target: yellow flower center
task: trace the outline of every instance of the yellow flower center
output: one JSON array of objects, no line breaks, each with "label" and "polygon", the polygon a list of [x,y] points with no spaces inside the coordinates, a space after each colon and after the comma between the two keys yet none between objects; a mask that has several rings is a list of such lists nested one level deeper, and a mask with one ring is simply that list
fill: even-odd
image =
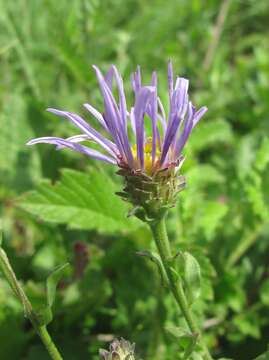
[{"label": "yellow flower center", "polygon": [[[152,173],[152,169],[156,164],[159,159],[160,153],[160,152],[157,147],[154,161],[154,163],[153,165],[152,158],[152,137],[148,138],[144,146],[144,162],[145,172],[149,175]],[[136,165],[139,166],[138,160],[137,157],[137,147],[136,145],[137,144],[133,145],[131,149]]]}]

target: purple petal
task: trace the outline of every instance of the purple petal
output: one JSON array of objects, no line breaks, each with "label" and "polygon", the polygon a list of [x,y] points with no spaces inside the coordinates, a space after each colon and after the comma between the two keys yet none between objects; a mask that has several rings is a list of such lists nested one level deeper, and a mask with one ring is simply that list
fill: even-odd
[{"label": "purple petal", "polygon": [[38,138],[30,140],[27,144],[28,145],[32,145],[36,144],[41,143],[53,144],[61,148],[65,147],[84,154],[92,158],[103,161],[113,164],[117,164],[116,160],[99,152],[95,150],[79,144],[73,143],[64,139],[55,137],[40,137],[42,138]]},{"label": "purple petal", "polygon": [[171,108],[170,110],[168,124],[163,143],[162,152],[160,162],[161,165],[164,162],[168,153],[169,149],[175,138],[181,121],[181,118],[179,108],[181,104],[182,89],[179,87],[173,91],[173,93],[171,101]]},{"label": "purple petal", "polygon": [[101,72],[97,66],[93,66],[96,73],[101,91],[103,96],[105,109],[105,119],[106,123],[115,142],[121,154],[127,162],[129,157],[127,157],[126,150],[124,147],[124,142],[122,137],[121,124],[120,114],[115,100],[110,90],[105,81]]},{"label": "purple petal", "polygon": [[130,116],[129,116],[131,124],[132,130],[135,136],[136,136],[136,129],[135,122],[134,111],[134,107],[132,107],[130,111]]},{"label": "purple petal", "polygon": [[109,153],[112,155],[115,154],[116,150],[115,144],[114,144],[94,129],[79,116],[76,114],[71,113],[66,111],[62,111],[55,109],[49,108],[48,111],[55,114],[66,118],[70,121],[76,126],[80,129],[92,139],[101,146]]},{"label": "purple petal", "polygon": [[193,127],[195,127],[202,117],[208,110],[208,108],[204,106],[205,107],[200,108],[195,114],[193,120]]},{"label": "purple petal", "polygon": [[168,84],[169,96],[170,102],[171,102],[173,90],[174,87],[173,82],[173,69],[171,59],[168,63]]},{"label": "purple petal", "polygon": [[155,87],[151,87],[147,86],[149,87],[142,87],[137,96],[137,98],[135,102],[134,110],[134,114],[136,130],[136,134],[137,154],[137,158],[139,161],[142,170],[143,168],[144,170],[144,115],[146,111],[147,105],[151,95],[155,90]]},{"label": "purple petal", "polygon": [[152,74],[151,81],[151,86],[156,87],[157,87],[157,74],[155,70]]},{"label": "purple petal", "polygon": [[[81,135],[77,135],[70,137],[69,137],[66,139],[65,140],[73,143],[77,143],[85,141],[90,140],[90,137],[88,135],[82,134]],[[59,150],[63,148],[63,147],[64,146],[60,145],[56,148]]]},{"label": "purple petal", "polygon": [[109,131],[106,124],[104,119],[101,113],[92,106],[90,104],[86,103],[82,105],[95,117],[104,128],[107,131]]},{"label": "purple petal", "polygon": [[96,66],[94,66],[99,82],[101,90],[103,94],[104,99],[107,112],[106,113],[111,124],[115,135],[115,143],[117,138],[117,144],[121,151],[121,153],[126,159],[130,167],[134,166],[133,165],[133,157],[128,139],[127,130],[127,123],[126,116],[127,112],[126,107],[126,102],[124,93],[123,88],[122,80],[119,75],[116,68],[113,65],[113,70],[115,75],[119,91],[120,103],[120,111],[118,108],[115,100],[110,90],[106,84],[100,71]]},{"label": "purple petal", "polygon": [[134,72],[131,76],[131,82],[133,90],[135,94],[135,96],[136,98],[138,94],[141,89],[142,85],[141,76],[140,66],[138,66],[136,72]]},{"label": "purple petal", "polygon": [[162,126],[164,134],[167,128],[166,117],[164,108],[162,103],[159,97],[158,98],[158,105],[161,112],[161,114],[157,117],[160,119]]},{"label": "purple petal", "polygon": [[155,161],[156,151],[157,140],[158,132],[157,125],[158,105],[157,98],[158,100],[157,93],[157,76],[156,72],[153,72],[152,77],[151,83],[154,88],[154,92],[152,96],[151,106],[152,134],[152,165],[153,165]]},{"label": "purple petal", "polygon": [[189,102],[188,107],[188,113],[187,118],[185,121],[183,130],[176,144],[175,151],[175,157],[178,157],[180,154],[182,150],[185,145],[188,138],[192,130],[193,126],[193,119],[194,107],[193,107],[191,102]]},{"label": "purple petal", "polygon": [[123,87],[123,82],[121,77],[116,67],[114,65],[112,68],[114,72],[118,88],[119,98],[120,109],[121,117],[122,122],[125,128],[127,127],[127,109],[126,100]]},{"label": "purple petal", "polygon": [[182,118],[184,118],[187,109],[188,103],[188,92],[189,82],[187,79],[178,77],[176,81],[175,90],[175,91],[179,90],[178,96],[172,98],[172,102],[171,107],[173,107],[172,111],[176,111],[180,112],[181,119]]},{"label": "purple petal", "polygon": [[113,71],[113,66],[110,66],[110,67],[106,75],[105,76],[105,80],[110,90],[112,91],[113,83],[113,75],[114,69]]},{"label": "purple petal", "polygon": [[177,133],[177,131],[179,127],[180,121],[180,116],[179,118],[178,114],[173,114],[171,118],[172,118],[171,123],[170,121],[170,126],[168,126],[163,143],[162,152],[160,162],[161,166],[165,160],[168,153],[170,147]]}]

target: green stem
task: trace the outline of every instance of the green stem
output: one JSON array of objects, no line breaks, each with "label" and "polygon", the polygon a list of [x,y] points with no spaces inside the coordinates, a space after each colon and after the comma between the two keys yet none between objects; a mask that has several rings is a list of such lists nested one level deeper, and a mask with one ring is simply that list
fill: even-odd
[{"label": "green stem", "polygon": [[47,330],[46,326],[40,326],[38,329],[38,333],[51,358],[54,360],[63,360],[63,359],[55,345],[52,340]]},{"label": "green stem", "polygon": [[169,264],[169,260],[171,259],[172,255],[170,244],[168,238],[166,228],[165,219],[164,217],[158,221],[153,223],[151,226],[152,233],[163,264],[165,270],[169,281],[170,288],[179,307],[192,333],[197,334],[200,340],[200,344],[203,350],[205,360],[212,360],[212,358],[205,343],[203,341],[201,332],[193,316],[189,306],[182,286],[180,281],[175,282],[172,271]]},{"label": "green stem", "polygon": [[54,360],[63,360],[60,354],[52,340],[45,326],[38,323],[37,317],[30,302],[18,280],[12,268],[8,258],[5,252],[0,245],[0,268],[5,276],[5,277],[13,291],[15,295],[19,300],[23,306],[24,312],[26,316],[31,322],[35,330],[40,337],[50,356]]}]

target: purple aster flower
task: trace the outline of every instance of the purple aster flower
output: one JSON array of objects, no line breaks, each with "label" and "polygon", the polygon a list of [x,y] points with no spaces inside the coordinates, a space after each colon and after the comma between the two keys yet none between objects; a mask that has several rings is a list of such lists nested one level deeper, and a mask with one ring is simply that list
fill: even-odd
[{"label": "purple aster flower", "polygon": [[[140,68],[130,77],[135,97],[134,105],[128,111],[123,85],[123,81],[116,67],[112,65],[105,77],[97,67],[93,66],[97,76],[104,103],[103,114],[89,104],[83,105],[101,125],[103,131],[97,131],[78,115],[71,112],[48,108],[48,111],[54,114],[67,119],[79,129],[79,134],[65,139],[57,137],[43,137],[34,139],[28,142],[27,145],[42,143],[55,144],[57,149],[69,148],[73,150],[84,154],[92,158],[114,164],[135,174],[141,174],[148,177],[152,177],[161,170],[178,167],[182,158],[182,151],[193,129],[208,109],[204,106],[197,111],[189,100],[188,93],[188,79],[177,77],[174,84],[172,65],[169,61],[168,68],[169,112],[166,114],[157,90],[157,74],[153,72],[150,86],[142,85]],[[101,152],[84,145],[88,142],[94,142],[100,146]],[[113,81],[117,88],[117,98],[113,94]],[[148,121],[150,126],[146,126]]]}]

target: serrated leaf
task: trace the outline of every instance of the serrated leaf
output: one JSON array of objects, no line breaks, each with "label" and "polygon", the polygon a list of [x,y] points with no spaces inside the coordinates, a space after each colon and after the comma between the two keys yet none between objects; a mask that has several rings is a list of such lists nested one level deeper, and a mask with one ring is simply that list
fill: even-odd
[{"label": "serrated leaf", "polygon": [[54,186],[48,181],[44,181],[38,186],[37,190],[27,193],[19,199],[19,207],[47,222],[67,224],[70,228],[81,229],[95,229],[104,233],[111,233],[121,230],[134,230],[139,224],[138,220],[134,219],[127,219],[128,208],[126,204],[119,198],[115,194],[117,189],[110,177],[103,173],[94,169],[88,174],[68,169],[64,169],[60,180]]},{"label": "serrated leaf", "polygon": [[54,302],[55,298],[56,290],[58,283],[62,276],[63,276],[64,272],[69,265],[68,263],[65,264],[61,266],[60,266],[53,271],[48,277],[46,283],[47,299],[47,303],[50,308],[51,308]]},{"label": "serrated leaf", "polygon": [[185,284],[187,297],[190,304],[191,304],[199,297],[201,290],[201,275],[200,266],[198,262],[195,258],[194,256],[187,252],[183,252],[184,268],[184,282]]}]

